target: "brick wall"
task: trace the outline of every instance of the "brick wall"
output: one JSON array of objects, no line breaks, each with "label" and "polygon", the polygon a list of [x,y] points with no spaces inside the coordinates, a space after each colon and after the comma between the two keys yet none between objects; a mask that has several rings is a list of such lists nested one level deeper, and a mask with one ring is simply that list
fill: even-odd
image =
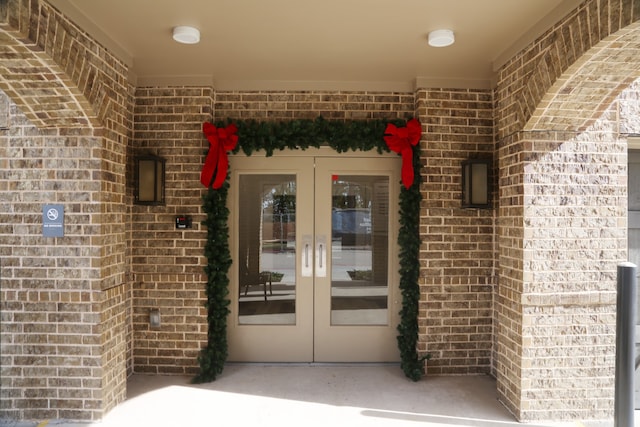
[{"label": "brick wall", "polygon": [[[134,371],[143,373],[196,374],[199,368],[197,357],[207,338],[207,325],[205,303],[205,267],[204,249],[206,230],[200,225],[204,217],[202,210],[202,197],[206,189],[198,182],[208,144],[202,132],[202,123],[211,120],[212,88],[177,88],[137,88],[135,96],[135,131],[132,155],[153,154],[166,158],[166,206],[132,205],[131,266],[135,276],[133,291]],[[192,216],[193,229],[179,230],[175,229],[175,218],[178,214]],[[162,324],[159,329],[151,329],[149,323],[150,309],[160,309]]]},{"label": "brick wall", "polygon": [[492,328],[492,307],[495,273],[494,210],[461,210],[461,162],[470,157],[493,157],[493,99],[491,91],[452,90],[419,90],[417,94],[290,92],[258,92],[252,93],[216,92],[214,112],[216,119],[230,118],[268,120],[324,117],[334,119],[384,119],[418,117],[423,125],[423,202],[421,224],[423,244],[421,252],[421,284],[423,296],[420,314],[420,353],[432,353],[434,359],[428,364],[430,373],[487,373],[491,368]]},{"label": "brick wall", "polygon": [[638,78],[625,90],[621,94],[614,105],[618,108],[619,112],[620,122],[619,132],[624,135],[633,135],[638,136],[640,133],[640,104],[638,101],[640,98],[640,78]]},{"label": "brick wall", "polygon": [[[0,154],[0,200],[3,216],[0,246],[2,253],[1,291],[2,335],[1,416],[22,419],[66,418],[87,420],[100,418],[104,412],[125,399],[126,357],[131,335],[127,330],[127,284],[125,254],[125,229],[127,222],[125,184],[126,149],[132,128],[132,91],[126,81],[127,68],[46,2],[9,0],[0,7],[0,39],[6,54],[0,58],[0,86],[3,98],[10,97],[10,112],[0,138],[2,150]],[[65,237],[42,238],[42,206],[45,202],[63,204],[65,211]]]},{"label": "brick wall", "polygon": [[123,400],[121,396],[122,392],[127,390],[126,380],[133,370],[132,315],[132,284],[128,284],[120,286],[113,287],[101,293],[101,314],[100,318],[101,332],[100,341],[102,345],[101,364],[104,368],[102,372],[102,391],[96,393],[97,397],[103,396],[104,402],[103,413],[105,414]]},{"label": "brick wall", "polygon": [[428,364],[428,372],[434,374],[489,373],[491,368],[492,328],[492,308],[495,276],[494,209],[461,209],[461,162],[469,158],[487,158],[493,160],[494,153],[493,132],[493,97],[491,91],[422,89],[417,92],[418,115],[425,128],[422,144],[423,182],[422,187],[423,197],[420,230],[423,243],[420,251],[421,273],[420,283],[422,297],[419,314],[420,333],[419,348],[420,353],[431,353],[433,358]]},{"label": "brick wall", "polygon": [[[133,206],[131,240],[132,270],[135,274],[135,284],[133,288],[134,371],[147,373],[194,374],[198,371],[197,355],[205,343],[207,330],[205,304],[204,247],[206,232],[199,223],[205,218],[201,207],[204,189],[198,181],[208,143],[202,133],[202,122],[211,120],[214,112],[214,120],[236,119],[283,120],[298,118],[314,118],[321,114],[324,118],[339,119],[404,118],[413,116],[413,94],[314,92],[214,92],[209,88],[168,88],[139,88],[136,92],[134,154],[157,154],[167,159],[166,190],[166,206]],[[188,215],[193,217],[193,230],[176,230],[174,220],[176,215]],[[160,309],[162,325],[158,330],[149,327],[149,311],[154,308]]]},{"label": "brick wall", "polygon": [[274,120],[311,119],[321,116],[326,119],[341,120],[392,119],[399,118],[404,119],[415,116],[413,101],[415,95],[407,93],[345,92],[288,91],[236,92],[215,91],[214,120],[223,120],[227,118],[236,119]]},{"label": "brick wall", "polygon": [[496,322],[495,326],[496,342],[494,349],[496,375],[499,379],[497,386],[499,395],[508,408],[517,414],[521,407],[522,361],[523,344],[522,339],[522,300],[524,273],[523,261],[524,257],[523,247],[524,231],[524,162],[525,154],[531,147],[516,134],[502,139],[498,147],[499,169],[499,204],[497,226],[497,241],[499,249],[499,281],[495,299]]},{"label": "brick wall", "polygon": [[[100,161],[92,158],[92,152],[101,146],[101,137],[60,135],[61,129],[39,130],[32,125],[14,104],[10,103],[9,128],[0,132],[1,161],[0,196],[1,213],[0,250],[2,254],[0,300],[2,316],[2,371],[0,376],[2,397],[2,416],[27,419],[52,418],[90,419],[100,417],[102,403],[100,394],[102,373],[100,327],[100,271],[93,260],[100,257],[100,248],[92,244],[92,227],[86,201],[100,192],[100,183],[91,181],[92,170],[100,170]],[[65,238],[42,238],[42,208],[45,203],[63,204],[65,211]],[[77,170],[79,164],[83,164],[83,171]],[[6,101],[6,96],[0,92],[0,97]]]}]

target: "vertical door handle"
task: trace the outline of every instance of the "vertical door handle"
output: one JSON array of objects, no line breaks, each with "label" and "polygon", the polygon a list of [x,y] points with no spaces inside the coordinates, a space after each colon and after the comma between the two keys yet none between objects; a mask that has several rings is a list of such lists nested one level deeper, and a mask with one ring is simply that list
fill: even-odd
[{"label": "vertical door handle", "polygon": [[312,235],[304,235],[302,239],[301,264],[301,273],[302,277],[312,277],[313,273],[313,267],[311,263],[312,251]]},{"label": "vertical door handle", "polygon": [[326,277],[327,273],[327,265],[326,267],[327,257],[326,236],[316,236],[316,252],[315,256],[316,264],[316,277]]}]

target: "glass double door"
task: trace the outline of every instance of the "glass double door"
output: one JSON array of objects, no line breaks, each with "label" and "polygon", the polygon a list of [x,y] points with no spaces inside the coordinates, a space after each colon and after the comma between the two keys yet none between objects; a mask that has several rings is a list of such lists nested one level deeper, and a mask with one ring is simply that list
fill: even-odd
[{"label": "glass double door", "polygon": [[232,177],[229,201],[231,249],[232,257],[229,332],[229,360],[260,362],[386,362],[399,360],[396,342],[399,306],[397,251],[397,215],[400,161],[397,157],[336,155],[332,152],[320,150],[305,156],[235,156],[231,158]]}]

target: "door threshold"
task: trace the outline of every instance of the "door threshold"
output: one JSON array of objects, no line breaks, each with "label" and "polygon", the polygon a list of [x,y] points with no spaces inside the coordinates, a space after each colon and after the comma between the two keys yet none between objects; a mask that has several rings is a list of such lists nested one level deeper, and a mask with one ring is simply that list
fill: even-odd
[{"label": "door threshold", "polygon": [[230,366],[276,366],[283,367],[287,366],[296,367],[365,367],[388,366],[400,366],[400,362],[226,362],[225,365]]}]

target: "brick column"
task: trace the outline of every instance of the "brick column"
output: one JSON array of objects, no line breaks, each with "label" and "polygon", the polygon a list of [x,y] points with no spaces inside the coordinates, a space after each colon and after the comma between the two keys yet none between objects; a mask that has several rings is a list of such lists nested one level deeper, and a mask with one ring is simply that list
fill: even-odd
[{"label": "brick column", "polygon": [[[212,87],[157,87],[135,89],[135,129],[131,165],[136,155],[153,154],[166,159],[166,203],[162,206],[132,205],[131,264],[135,279],[133,288],[134,372],[141,373],[177,374],[195,375],[199,371],[198,358],[200,350],[206,343],[208,329],[205,302],[204,245],[206,240],[206,229],[200,225],[204,218],[202,211],[202,196],[206,190],[200,183],[199,179],[208,143],[202,132],[202,123],[212,119]],[[175,229],[175,216],[192,216],[192,229]],[[158,330],[149,326],[150,309],[160,309],[162,325]]]},{"label": "brick column", "polygon": [[[1,103],[10,107],[0,108],[0,201],[4,217],[0,228],[1,280],[0,292],[1,332],[0,417],[21,419],[62,419],[97,420],[126,397],[126,354],[131,345],[128,324],[129,287],[127,282],[125,237],[127,224],[125,181],[126,150],[131,129],[131,99],[126,66],[45,2],[7,1],[0,8],[0,34],[6,54],[0,60]],[[42,236],[42,206],[48,203],[64,205],[64,237],[50,238]]]},{"label": "brick column", "polygon": [[612,416],[615,339],[615,312],[616,264],[626,258],[626,143],[617,140],[606,124],[600,128],[579,134],[560,132],[524,132],[505,139],[500,146],[500,217],[499,234],[501,271],[497,303],[498,319],[498,391],[500,399],[522,421],[549,419],[605,419]]},{"label": "brick column", "polygon": [[493,298],[495,273],[494,222],[495,209],[461,209],[461,162],[469,158],[492,158],[494,154],[493,129],[493,99],[491,90],[419,89],[416,94],[416,106],[417,116],[423,125],[422,154],[423,170],[421,224],[422,247],[420,252],[421,272],[420,284],[422,296],[419,309],[419,350],[421,354],[430,353],[433,358],[428,364],[429,374],[448,374],[489,373],[491,369]]}]

